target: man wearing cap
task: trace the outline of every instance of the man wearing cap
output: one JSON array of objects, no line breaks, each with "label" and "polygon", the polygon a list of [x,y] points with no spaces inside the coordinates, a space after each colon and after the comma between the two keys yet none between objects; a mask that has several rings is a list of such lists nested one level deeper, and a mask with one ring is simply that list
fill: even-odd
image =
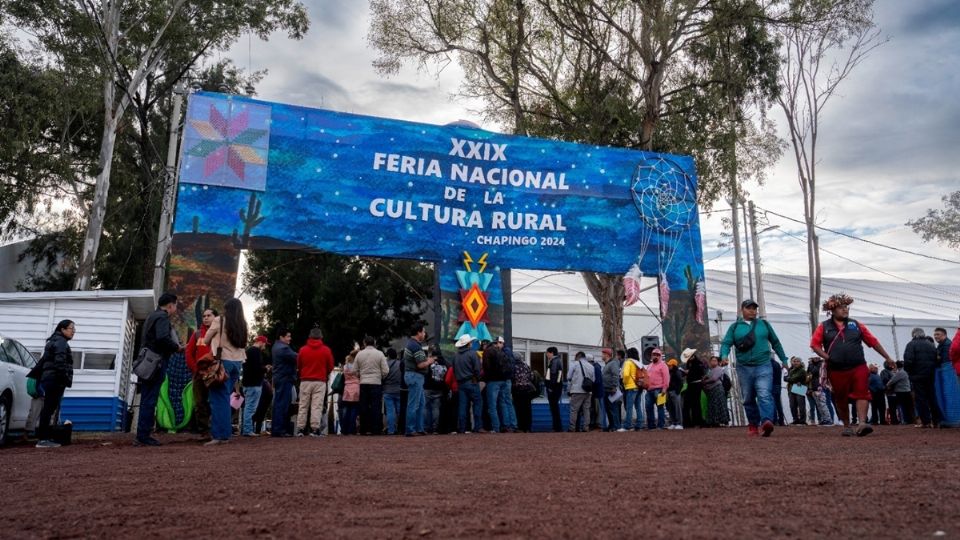
[{"label": "man wearing cap", "polygon": [[255,436],[253,422],[254,414],[258,407],[262,392],[262,386],[264,378],[264,371],[263,352],[267,345],[268,340],[266,336],[258,335],[251,346],[246,349],[246,358],[243,366],[241,384],[242,382],[244,396],[240,434],[249,437]]},{"label": "man wearing cap", "polygon": [[735,366],[741,389],[744,408],[749,422],[748,435],[753,436],[760,434],[765,437],[769,437],[774,428],[774,398],[772,394],[773,373],[770,361],[771,345],[785,370],[788,364],[788,359],[784,352],[781,342],[768,322],[757,317],[758,304],[749,298],[741,303],[741,315],[735,323],[729,327],[721,344],[720,356],[722,361],[727,362],[731,347],[735,348],[736,362]]},{"label": "man wearing cap", "polygon": [[826,361],[827,374],[833,390],[833,398],[837,415],[843,423],[843,436],[853,436],[854,432],[849,423],[850,409],[848,405],[850,398],[856,401],[858,417],[864,420],[855,435],[864,436],[872,433],[873,429],[867,421],[867,408],[871,396],[868,383],[869,373],[866,363],[863,346],[864,343],[873,348],[888,361],[893,361],[875,336],[861,323],[849,318],[849,305],[853,303],[853,298],[841,292],[832,296],[823,304],[822,309],[831,313],[831,317],[819,325],[811,338],[810,347],[820,357]]},{"label": "man wearing cap", "polygon": [[547,363],[547,379],[545,383],[552,422],[552,428],[554,432],[563,432],[559,406],[563,386],[562,375],[563,377],[562,360],[556,347],[552,346],[547,348],[545,355]]},{"label": "man wearing cap", "polygon": [[457,350],[453,363],[454,374],[458,385],[458,420],[457,433],[466,433],[466,418],[468,407],[468,401],[472,406],[473,418],[472,423],[473,429],[478,432],[483,432],[482,425],[482,410],[481,397],[479,385],[481,366],[478,353],[472,347],[472,343],[476,339],[467,333],[456,340],[455,346]]},{"label": "man wearing cap", "polygon": [[648,430],[659,429],[665,429],[665,398],[661,404],[660,396],[667,393],[670,381],[670,374],[668,368],[662,359],[663,355],[659,348],[655,348],[651,353],[651,364],[647,367],[648,377],[645,399],[645,407]]}]

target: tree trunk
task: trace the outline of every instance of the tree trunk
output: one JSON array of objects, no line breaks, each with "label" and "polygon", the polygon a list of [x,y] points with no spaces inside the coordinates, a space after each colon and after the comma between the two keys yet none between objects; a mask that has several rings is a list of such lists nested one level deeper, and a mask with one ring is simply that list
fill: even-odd
[{"label": "tree trunk", "polygon": [[110,179],[116,136],[116,128],[117,118],[114,114],[114,81],[110,79],[104,84],[106,111],[105,109],[104,125],[98,164],[100,171],[97,177],[94,198],[88,216],[87,228],[77,276],[75,283],[75,290],[89,290],[91,286],[92,276],[101,238],[106,207],[109,193]]},{"label": "tree trunk", "polygon": [[625,293],[623,281],[623,276],[611,274],[598,274],[590,272],[582,272],[581,274],[591,294],[598,303],[601,310],[602,340],[602,346],[623,350],[625,341],[623,327],[623,304]]}]

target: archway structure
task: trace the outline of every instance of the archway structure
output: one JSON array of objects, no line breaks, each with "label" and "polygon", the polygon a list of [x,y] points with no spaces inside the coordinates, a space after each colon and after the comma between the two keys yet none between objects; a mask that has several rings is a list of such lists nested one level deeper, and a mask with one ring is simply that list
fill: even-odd
[{"label": "archway structure", "polygon": [[438,126],[301,107],[213,93],[197,93],[190,98],[185,125],[168,287],[180,295],[186,325],[195,328],[204,305],[219,305],[233,293],[240,249],[282,249],[321,250],[340,254],[412,259],[436,263],[441,286],[439,338],[446,344],[465,332],[486,339],[501,333],[506,314],[499,270],[512,268],[591,271],[626,275],[628,303],[641,275],[658,277],[666,346],[679,353],[681,343],[708,349],[702,257],[696,199],[696,177],[693,158],[493,133],[465,126]]}]

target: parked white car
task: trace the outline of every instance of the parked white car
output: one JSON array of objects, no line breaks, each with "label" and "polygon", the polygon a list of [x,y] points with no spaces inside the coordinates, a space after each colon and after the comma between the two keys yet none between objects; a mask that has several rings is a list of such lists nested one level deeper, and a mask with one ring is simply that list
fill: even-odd
[{"label": "parked white car", "polygon": [[32,398],[27,392],[27,375],[37,362],[33,355],[22,345],[18,342],[0,334],[0,446],[5,442],[10,432],[25,430],[29,413],[31,408]]}]

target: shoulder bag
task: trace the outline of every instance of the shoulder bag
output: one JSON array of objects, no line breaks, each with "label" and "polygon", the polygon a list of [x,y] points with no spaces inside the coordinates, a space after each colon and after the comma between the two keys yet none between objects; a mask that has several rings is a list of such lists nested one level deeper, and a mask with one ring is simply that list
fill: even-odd
[{"label": "shoulder bag", "polygon": [[[222,364],[222,346],[218,345],[215,356],[209,352],[197,360],[197,368],[200,375],[205,386],[209,387],[219,384],[225,384],[229,377]],[[223,317],[221,316],[219,321],[220,325],[218,332],[218,344],[222,343],[223,329]]]},{"label": "shoulder bag", "polygon": [[[162,362],[162,355],[151,350],[147,347],[143,346],[134,360],[132,366],[133,373],[138,376],[140,380],[151,380],[156,376]],[[149,334],[150,330],[156,325],[156,317],[144,333],[144,342]]]},{"label": "shoulder bag", "polygon": [[587,378],[586,378],[584,369],[582,361],[577,361],[579,365],[583,378],[581,385],[581,389],[585,392],[592,393],[594,385],[594,382]]}]

